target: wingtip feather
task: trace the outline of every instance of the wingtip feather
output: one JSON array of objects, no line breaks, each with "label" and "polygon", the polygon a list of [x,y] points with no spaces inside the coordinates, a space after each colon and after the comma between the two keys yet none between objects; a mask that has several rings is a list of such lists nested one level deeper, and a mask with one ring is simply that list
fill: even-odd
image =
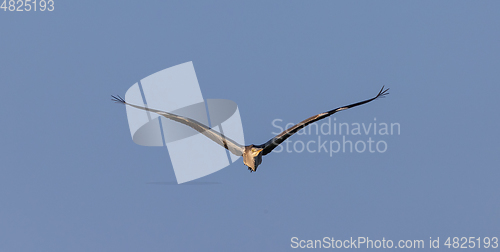
[{"label": "wingtip feather", "polygon": [[117,96],[111,95],[112,99],[111,100],[117,103],[121,103],[125,104],[126,103],[124,99],[118,95]]},{"label": "wingtip feather", "polygon": [[384,91],[385,86],[383,86],[381,90],[379,92],[375,98],[382,98],[389,94],[388,92],[389,88],[386,88]]}]

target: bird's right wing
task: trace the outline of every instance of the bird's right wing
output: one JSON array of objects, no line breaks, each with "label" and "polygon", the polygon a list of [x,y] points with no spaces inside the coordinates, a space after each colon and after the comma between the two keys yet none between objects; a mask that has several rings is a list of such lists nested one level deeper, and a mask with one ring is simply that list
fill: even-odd
[{"label": "bird's right wing", "polygon": [[125,100],[119,96],[111,96],[113,97],[112,101],[122,103],[139,109],[148,111],[153,112],[160,115],[172,120],[183,124],[190,127],[199,132],[218,144],[227,149],[232,153],[237,156],[243,156],[244,147],[233,140],[211,129],[207,126],[193,119],[170,113],[163,111],[135,105],[125,102]]},{"label": "bird's right wing", "polygon": [[327,112],[316,115],[309,118],[303,121],[284,131],[261,146],[263,150],[262,154],[265,155],[271,152],[275,148],[281,144],[281,143],[301,129],[305,127],[310,124],[330,116],[335,113],[340,111],[361,105],[372,101],[378,98],[383,97],[388,94],[390,94],[386,92],[390,89],[388,87],[385,91],[383,86],[382,88],[376,96],[370,99],[366,100],[356,103],[334,109]]}]

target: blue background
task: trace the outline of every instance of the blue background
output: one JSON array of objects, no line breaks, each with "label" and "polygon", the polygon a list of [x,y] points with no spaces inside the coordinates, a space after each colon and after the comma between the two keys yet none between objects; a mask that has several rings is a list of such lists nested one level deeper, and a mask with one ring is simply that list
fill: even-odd
[{"label": "blue background", "polygon": [[[223,1],[55,1],[55,12],[0,12],[1,151],[0,176],[0,251],[263,251],[291,250],[291,238],[308,239],[366,237],[373,239],[423,239],[427,249],[429,237],[441,239],[441,247],[448,236],[500,237],[499,105],[500,79],[500,2],[494,1],[251,1],[244,2]],[[371,97],[384,85],[392,88],[387,98],[335,115],[337,122],[372,122],[401,123],[401,135],[379,137],[389,144],[386,153],[338,153],[332,157],[324,153],[274,153],[265,157],[257,172],[250,174],[240,161],[218,172],[187,184],[177,185],[166,148],[137,146],[131,140],[124,107],[110,101],[110,94],[123,95],[132,84],[154,72],[192,60],[204,97],[234,100],[239,105],[247,143],[263,143],[273,136],[272,120],[279,118],[285,123],[299,121],[317,113]],[[318,136],[294,136],[291,140],[314,141]]]}]

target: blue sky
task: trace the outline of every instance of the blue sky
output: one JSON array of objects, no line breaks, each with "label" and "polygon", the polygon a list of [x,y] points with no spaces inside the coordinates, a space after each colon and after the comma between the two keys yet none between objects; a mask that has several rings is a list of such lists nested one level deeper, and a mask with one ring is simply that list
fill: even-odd
[{"label": "blue sky", "polygon": [[[442,247],[446,237],[500,237],[500,232],[499,109],[500,75],[500,3],[496,1],[273,1],[234,2],[230,1],[71,1],[55,1],[55,12],[0,12],[0,65],[2,130],[0,180],[0,251],[279,251],[291,249],[291,238],[308,239],[367,237],[371,239],[424,240],[440,237]],[[354,141],[366,141],[367,137],[385,141],[388,147],[385,153],[337,153],[331,157],[325,153],[273,153],[265,157],[257,172],[250,174],[241,161],[193,183],[177,185],[166,148],[137,146],[131,140],[124,107],[110,102],[110,94],[123,95],[132,84],[157,71],[192,60],[204,98],[233,100],[238,104],[247,143],[263,143],[274,135],[273,119],[282,119],[284,123],[300,121],[317,113],[372,97],[384,85],[391,88],[388,98],[334,115],[336,122],[357,123],[400,123],[401,135],[383,136],[345,136]],[[289,139],[306,142],[317,139],[318,135],[301,135]],[[340,140],[339,136],[329,135],[323,139]]]}]

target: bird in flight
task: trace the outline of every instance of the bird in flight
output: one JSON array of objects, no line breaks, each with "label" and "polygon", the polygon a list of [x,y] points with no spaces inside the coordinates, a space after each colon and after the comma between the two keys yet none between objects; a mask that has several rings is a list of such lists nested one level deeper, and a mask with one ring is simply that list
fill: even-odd
[{"label": "bird in flight", "polygon": [[120,103],[143,110],[153,112],[171,120],[181,123],[194,129],[228,150],[236,156],[243,156],[243,161],[250,171],[256,172],[257,168],[262,162],[262,157],[270,153],[275,148],[288,138],[303,128],[310,124],[328,117],[337,112],[358,106],[372,101],[387,95],[389,88],[385,89],[382,87],[378,94],[373,98],[331,110],[308,118],[290,128],[285,130],[265,143],[258,145],[253,144],[245,146],[241,145],[224,135],[213,130],[207,126],[193,119],[170,113],[163,111],[127,103],[124,99],[119,96],[112,96],[112,101]]}]

